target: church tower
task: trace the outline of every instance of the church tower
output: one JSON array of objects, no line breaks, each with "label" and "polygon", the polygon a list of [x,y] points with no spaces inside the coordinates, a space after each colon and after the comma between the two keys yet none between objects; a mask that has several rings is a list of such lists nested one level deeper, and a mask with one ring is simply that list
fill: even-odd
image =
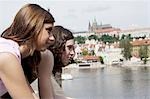
[{"label": "church tower", "polygon": [[94,23],[93,21],[92,27],[93,31],[97,29],[97,22],[95,18],[94,19]]},{"label": "church tower", "polygon": [[93,31],[92,30],[92,28],[89,20],[88,31],[89,32]]}]

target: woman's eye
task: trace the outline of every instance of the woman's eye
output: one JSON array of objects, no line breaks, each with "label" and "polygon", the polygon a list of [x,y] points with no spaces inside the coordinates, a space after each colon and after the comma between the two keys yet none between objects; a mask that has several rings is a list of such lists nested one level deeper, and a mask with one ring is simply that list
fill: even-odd
[{"label": "woman's eye", "polygon": [[52,29],[52,27],[50,27],[48,28],[45,29],[50,33]]},{"label": "woman's eye", "polygon": [[70,50],[74,50],[74,46],[68,46],[69,51]]}]

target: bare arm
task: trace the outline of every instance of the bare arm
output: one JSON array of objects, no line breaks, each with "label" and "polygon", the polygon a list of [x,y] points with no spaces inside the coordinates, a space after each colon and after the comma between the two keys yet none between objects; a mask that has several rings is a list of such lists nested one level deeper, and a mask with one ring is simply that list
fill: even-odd
[{"label": "bare arm", "polygon": [[54,99],[54,93],[52,84],[51,79],[52,70],[54,62],[53,55],[49,50],[45,50],[47,51],[41,53],[42,55],[41,54],[41,59],[42,59],[38,67],[39,75],[39,95],[41,99]]},{"label": "bare arm", "polygon": [[52,82],[54,89],[54,93],[55,99],[73,99],[71,98],[67,98],[64,93],[64,92],[60,86],[58,84],[54,78],[55,77],[51,77]]},{"label": "bare arm", "polygon": [[20,64],[15,56],[9,53],[0,53],[0,77],[3,82],[9,93],[13,99],[34,99],[34,98],[30,89],[26,81],[25,77],[21,64]]},{"label": "bare arm", "polygon": [[[38,68],[39,70],[39,87],[40,91],[39,89],[40,97],[42,99],[73,99],[71,98],[65,97],[65,96],[61,88],[60,87],[58,88],[58,86],[59,86],[56,82],[52,76],[52,72],[54,63],[53,54],[48,50],[42,53],[42,60]],[[57,92],[55,92],[56,90],[57,90]],[[59,89],[60,90],[58,90],[56,89]]]}]

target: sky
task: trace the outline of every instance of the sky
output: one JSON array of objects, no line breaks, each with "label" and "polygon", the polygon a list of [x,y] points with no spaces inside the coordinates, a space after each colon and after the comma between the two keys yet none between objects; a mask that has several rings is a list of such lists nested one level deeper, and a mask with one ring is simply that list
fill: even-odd
[{"label": "sky", "polygon": [[98,24],[110,24],[114,27],[122,29],[126,29],[134,27],[150,27],[150,11],[147,10],[150,9],[150,1],[148,0],[23,0],[0,0],[0,33],[9,26],[12,22],[17,11],[24,5],[28,3],[35,3],[46,9],[48,9],[49,8],[51,13],[54,17],[56,22],[55,21],[55,25],[61,25],[69,29],[74,32],[85,31],[87,31],[89,22],[92,24],[95,18]]}]

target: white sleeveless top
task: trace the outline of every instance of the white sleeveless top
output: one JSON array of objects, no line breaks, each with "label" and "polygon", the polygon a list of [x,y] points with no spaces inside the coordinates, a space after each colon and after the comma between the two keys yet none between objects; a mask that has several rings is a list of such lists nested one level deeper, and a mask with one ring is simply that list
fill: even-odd
[{"label": "white sleeveless top", "polygon": [[[21,65],[21,57],[19,49],[19,45],[15,42],[12,40],[10,40],[0,37],[0,53],[6,52],[4,53],[10,53],[17,57],[17,58]],[[1,79],[0,80],[0,96],[1,96],[7,92],[7,90],[4,85]]]}]

